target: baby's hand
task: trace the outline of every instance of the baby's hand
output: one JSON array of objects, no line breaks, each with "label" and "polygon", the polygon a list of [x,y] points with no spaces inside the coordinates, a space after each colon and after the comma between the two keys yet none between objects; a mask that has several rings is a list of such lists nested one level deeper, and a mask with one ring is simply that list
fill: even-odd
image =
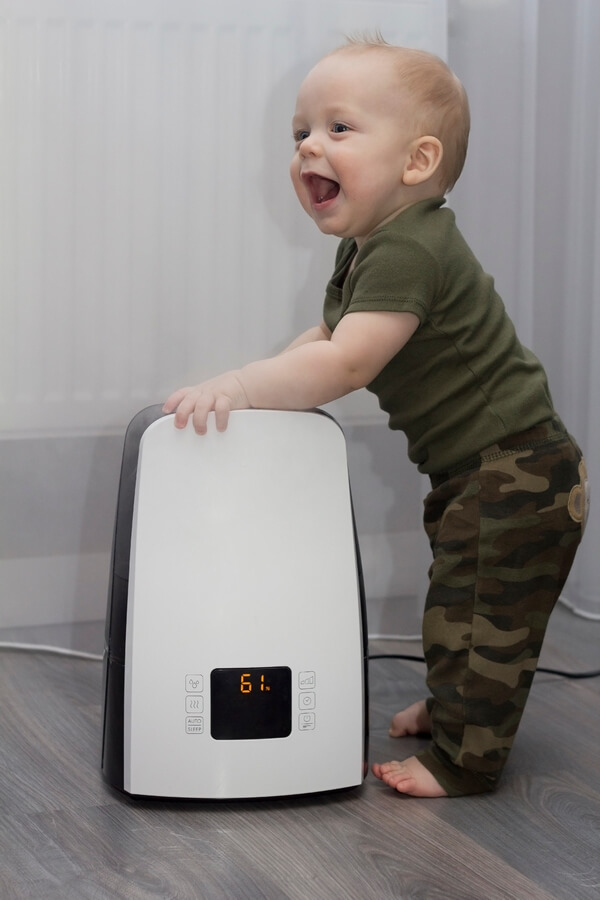
[{"label": "baby's hand", "polygon": [[230,410],[250,408],[246,393],[236,371],[231,371],[196,386],[181,388],[169,397],[163,407],[163,412],[168,413],[175,412],[175,426],[181,429],[185,427],[191,414],[195,431],[199,434],[205,434],[207,430],[207,419],[209,412],[214,411],[217,431],[224,431],[227,427]]}]

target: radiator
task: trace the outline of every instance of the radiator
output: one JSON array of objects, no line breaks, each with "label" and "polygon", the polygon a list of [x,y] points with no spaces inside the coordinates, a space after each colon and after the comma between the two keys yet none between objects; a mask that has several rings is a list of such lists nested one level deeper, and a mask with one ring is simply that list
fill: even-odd
[{"label": "radiator", "polygon": [[[379,28],[388,40],[445,52],[446,8],[441,0],[414,0],[410,2],[246,0],[0,0],[0,303],[0,428],[3,434],[86,433],[122,427],[141,406],[160,400],[184,381],[200,378],[282,348],[295,334],[319,320],[324,285],[331,268],[336,239],[322,237],[297,204],[287,172],[292,146],[290,125],[296,90],[304,74],[322,53],[342,42],[345,33]],[[365,419],[379,415],[366,399],[348,414]]]}]

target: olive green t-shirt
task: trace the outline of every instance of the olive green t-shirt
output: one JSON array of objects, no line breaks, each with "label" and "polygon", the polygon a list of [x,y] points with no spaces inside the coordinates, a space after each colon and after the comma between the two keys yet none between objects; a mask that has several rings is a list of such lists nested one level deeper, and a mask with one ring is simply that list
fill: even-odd
[{"label": "olive green t-shirt", "polygon": [[357,254],[355,239],[343,239],[338,247],[335,270],[325,294],[324,321],[332,332],[343,315],[358,311],[405,311],[414,313],[421,322],[415,334],[367,387],[378,397],[381,408],[389,414],[389,426],[407,434],[409,457],[423,473],[445,472],[504,437],[520,432],[555,416],[544,368],[532,352],[522,346],[492,279],[483,270],[457,228],[452,210],[441,208],[445,198],[439,197],[412,205],[368,238]]}]

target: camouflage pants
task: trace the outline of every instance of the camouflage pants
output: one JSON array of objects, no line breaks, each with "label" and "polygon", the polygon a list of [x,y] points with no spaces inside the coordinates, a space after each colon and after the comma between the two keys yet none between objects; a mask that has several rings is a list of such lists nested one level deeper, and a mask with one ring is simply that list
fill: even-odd
[{"label": "camouflage pants", "polygon": [[428,707],[432,720],[432,745],[418,757],[451,797],[494,790],[512,745],[534,676],[548,620],[571,567],[585,525],[587,480],[582,453],[557,419],[495,444],[453,472],[432,477],[432,490],[425,502],[424,523],[434,555],[423,623],[424,650],[427,663]]}]

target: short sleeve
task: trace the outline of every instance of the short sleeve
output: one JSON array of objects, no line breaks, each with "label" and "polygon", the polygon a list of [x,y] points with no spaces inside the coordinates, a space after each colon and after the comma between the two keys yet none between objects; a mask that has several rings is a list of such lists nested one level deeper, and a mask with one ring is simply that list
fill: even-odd
[{"label": "short sleeve", "polygon": [[383,228],[367,240],[357,255],[354,268],[349,277],[349,284],[351,299],[345,311],[401,311],[415,313],[422,324],[426,321],[440,289],[442,278],[439,264],[428,250],[409,236],[398,234]]}]

